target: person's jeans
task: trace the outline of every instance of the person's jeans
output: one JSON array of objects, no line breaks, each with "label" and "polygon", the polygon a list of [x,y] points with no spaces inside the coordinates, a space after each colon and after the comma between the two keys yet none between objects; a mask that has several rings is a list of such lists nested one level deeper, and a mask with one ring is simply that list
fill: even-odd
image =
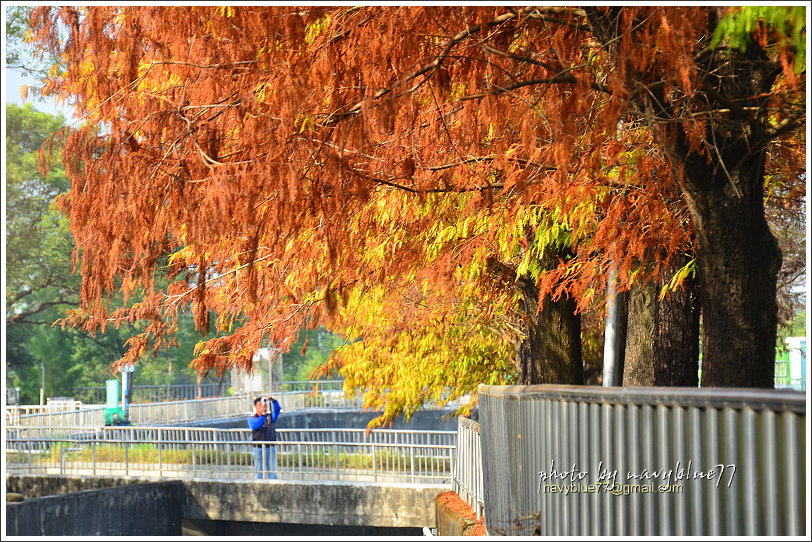
[{"label": "person's jeans", "polygon": [[270,479],[277,479],[276,469],[277,471],[276,447],[273,445],[264,445],[260,447],[254,447],[252,452],[254,464],[257,472],[256,478],[259,479],[265,478]]}]

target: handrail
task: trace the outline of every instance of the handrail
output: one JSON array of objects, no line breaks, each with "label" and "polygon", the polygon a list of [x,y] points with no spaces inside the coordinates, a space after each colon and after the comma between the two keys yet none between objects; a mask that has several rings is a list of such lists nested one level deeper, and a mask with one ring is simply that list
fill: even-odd
[{"label": "handrail", "polygon": [[[215,419],[223,419],[250,414],[253,410],[251,402],[252,395],[242,394],[228,397],[210,398],[191,400],[129,404],[130,420],[135,424],[141,425],[155,423],[184,423]],[[80,426],[95,427],[104,425],[104,406],[76,410],[23,415],[14,407],[6,407],[6,425],[10,427],[17,426],[32,426],[49,425],[57,427],[62,426]],[[325,408],[342,409],[361,408],[363,399],[359,396],[349,398],[344,393],[331,390],[293,391],[275,393],[285,411],[291,412],[311,408]]]},{"label": "handrail", "polygon": [[[249,441],[223,442],[177,439],[162,440],[122,439],[113,441],[67,438],[11,439],[6,440],[6,472],[15,474],[110,475],[167,478],[222,479],[249,479],[257,476],[251,452],[258,443]],[[282,480],[305,480],[322,479],[367,482],[397,481],[415,484],[450,484],[455,445],[378,442],[340,442],[296,440],[274,442],[273,447],[278,461],[276,471]]]},{"label": "handrail", "polygon": [[[94,440],[102,442],[115,441],[161,441],[166,442],[178,439],[178,435],[183,435],[182,440],[187,442],[196,441],[211,443],[238,442],[251,442],[251,431],[246,428],[227,429],[221,428],[146,426],[125,426],[92,428],[82,427],[64,427],[41,426],[7,428],[7,438],[23,440],[50,440],[77,439],[84,442]],[[343,428],[321,428],[287,429],[281,428],[276,430],[280,441],[321,441],[337,443],[354,443],[387,442],[396,444],[439,445],[456,445],[457,431],[375,429],[367,433],[365,429]]]}]

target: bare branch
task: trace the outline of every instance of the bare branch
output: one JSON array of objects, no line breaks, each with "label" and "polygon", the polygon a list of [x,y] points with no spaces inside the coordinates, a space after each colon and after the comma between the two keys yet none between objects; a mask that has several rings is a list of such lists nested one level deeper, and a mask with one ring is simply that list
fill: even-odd
[{"label": "bare branch", "polygon": [[799,128],[805,123],[805,110],[801,109],[798,109],[774,126],[770,127],[766,134],[766,138],[770,140]]},{"label": "bare branch", "polygon": [[[373,96],[373,100],[378,99],[392,92],[395,87],[406,83],[426,74],[423,80],[401,94],[407,94],[419,88],[432,74],[438,70],[455,45],[481,30],[483,25],[474,25],[452,37],[437,57],[430,63],[397,82],[392,86],[378,90]],[[359,102],[343,112],[331,114],[320,123],[324,127],[333,125],[347,117],[360,113],[363,102]],[[517,13],[513,11],[496,17],[485,23],[485,27],[492,27],[517,18]],[[518,12],[522,14],[527,14],[537,9],[533,7],[525,7]]]}]

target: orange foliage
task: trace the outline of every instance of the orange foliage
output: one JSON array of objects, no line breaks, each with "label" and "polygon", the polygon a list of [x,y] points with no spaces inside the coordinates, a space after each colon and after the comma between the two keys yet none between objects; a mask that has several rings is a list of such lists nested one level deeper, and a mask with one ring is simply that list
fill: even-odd
[{"label": "orange foliage", "polygon": [[[419,334],[432,326],[451,330],[463,307],[479,306],[468,322],[503,347],[511,341],[510,313],[515,294],[486,271],[489,256],[517,269],[528,250],[544,251],[541,240],[557,224],[576,256],[553,269],[531,271],[545,294],[574,297],[582,310],[600,301],[610,257],[619,263],[622,287],[660,273],[674,255],[691,251],[691,221],[680,191],[680,173],[660,150],[667,133],[653,130],[631,103],[653,87],[672,96],[692,145],[705,152],[701,104],[697,100],[696,44],[707,34],[709,10],[701,7],[625,7],[621,24],[631,29],[616,45],[625,63],[613,65],[579,9],[483,7],[94,7],[38,8],[33,19],[39,41],[55,45],[57,28],[63,23],[71,34],[63,50],[70,69],[45,89],[73,100],[85,122],[67,137],[65,160],[73,188],[59,203],[68,216],[81,258],[83,309],[67,319],[90,330],[103,328],[108,319],[145,319],[152,324],[130,344],[129,361],[163,339],[178,311],[190,306],[200,331],[210,328],[209,313],[217,315],[216,327],[233,333],[201,343],[192,366],[201,371],[252,367],[251,356],[263,336],[286,349],[299,329],[322,322],[348,332],[355,321],[351,303],[372,290],[402,318],[364,329],[395,349],[403,334]],[[138,305],[109,315],[105,300],[118,288],[127,295],[143,289],[147,295]],[[165,273],[173,282],[167,291],[156,289],[154,277]]]}]

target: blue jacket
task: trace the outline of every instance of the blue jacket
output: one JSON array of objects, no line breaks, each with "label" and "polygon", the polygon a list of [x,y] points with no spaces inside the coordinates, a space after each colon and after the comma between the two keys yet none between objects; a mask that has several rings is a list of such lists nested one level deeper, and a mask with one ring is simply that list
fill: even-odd
[{"label": "blue jacket", "polygon": [[281,406],[275,398],[272,402],[271,412],[262,416],[255,414],[248,419],[248,425],[252,432],[252,441],[276,441],[277,437],[275,428],[275,424],[281,410]]}]

